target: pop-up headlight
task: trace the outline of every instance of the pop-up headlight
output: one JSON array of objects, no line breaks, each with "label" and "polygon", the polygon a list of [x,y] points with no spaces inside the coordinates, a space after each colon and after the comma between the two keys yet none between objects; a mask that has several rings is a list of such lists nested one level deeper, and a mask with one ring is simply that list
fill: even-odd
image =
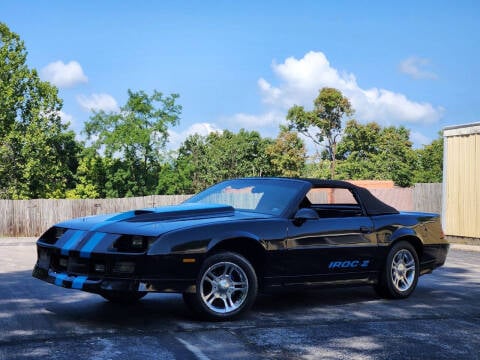
[{"label": "pop-up headlight", "polygon": [[116,240],[113,246],[118,252],[128,252],[139,253],[147,251],[150,246],[156,239],[155,237],[151,237],[138,235],[123,235]]},{"label": "pop-up headlight", "polygon": [[131,240],[131,244],[132,248],[141,249],[144,247],[144,237],[142,236],[132,236]]},{"label": "pop-up headlight", "polygon": [[46,243],[50,244],[54,244],[65,234],[68,229],[60,227],[52,227],[43,234],[40,238],[40,240]]},{"label": "pop-up headlight", "polygon": [[54,237],[55,235],[55,240],[56,240],[60,239],[67,230],[67,229],[59,227],[56,227],[55,230],[54,235],[55,233]]}]

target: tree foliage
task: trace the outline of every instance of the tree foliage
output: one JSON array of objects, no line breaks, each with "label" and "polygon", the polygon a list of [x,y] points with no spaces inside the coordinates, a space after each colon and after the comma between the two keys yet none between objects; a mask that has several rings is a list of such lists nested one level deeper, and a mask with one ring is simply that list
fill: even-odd
[{"label": "tree foliage", "polygon": [[160,178],[158,192],[167,194],[178,193],[195,193],[215,183],[229,178],[253,176],[270,176],[275,174],[266,149],[273,143],[270,139],[262,138],[258,132],[241,129],[237,134],[225,130],[221,133],[213,132],[206,136],[194,135],[189,136],[182,145],[179,150],[177,159],[164,168]]},{"label": "tree foliage", "polygon": [[431,143],[416,151],[417,153],[418,163],[414,178],[414,183],[435,183],[442,182],[443,178],[443,159],[444,143],[442,133],[440,136]]},{"label": "tree foliage", "polygon": [[[174,94],[166,96],[155,90],[151,96],[143,91],[134,92],[128,89],[128,99],[125,105],[121,107],[120,111],[107,113],[103,111],[94,112],[90,120],[86,122],[84,132],[92,143],[92,147],[95,151],[87,151],[82,158],[78,183],[73,196],[83,196],[91,193],[109,197],[140,196],[155,194],[162,165],[165,145],[168,138],[168,127],[178,124],[181,111],[181,106],[176,103],[178,95]],[[103,153],[103,158],[99,155]],[[95,166],[91,167],[92,162]]]},{"label": "tree foliage", "polygon": [[335,170],[337,143],[342,133],[342,119],[346,116],[351,116],[354,112],[349,100],[337,89],[324,87],[320,91],[317,97],[314,101],[314,109],[310,111],[306,111],[303,106],[295,105],[288,110],[287,119],[290,129],[294,129],[309,138],[318,146],[325,147],[331,166],[331,179],[335,178]]},{"label": "tree foliage", "polygon": [[66,189],[73,184],[73,177],[77,167],[76,158],[79,148],[73,132],[68,131],[68,125],[62,123],[60,117],[62,102],[58,95],[57,88],[46,82],[41,81],[36,71],[26,66],[27,52],[23,41],[3,23],[0,23],[0,197],[17,199],[63,197]]},{"label": "tree foliage", "polygon": [[86,199],[103,198],[107,197],[106,185],[108,181],[106,168],[107,159],[99,155],[94,147],[84,147],[82,152],[79,157],[80,158],[79,163],[75,177],[76,186],[66,191],[66,198],[77,198]]},{"label": "tree foliage", "polygon": [[363,125],[354,120],[350,120],[346,125],[344,135],[338,146],[338,158],[340,162],[338,166],[338,177],[342,179],[366,179],[393,180],[398,186],[410,186],[413,182],[416,165],[416,154],[412,147],[412,143],[409,139],[409,130],[402,126],[398,127],[382,127],[374,122]]},{"label": "tree foliage", "polygon": [[303,141],[299,137],[297,133],[290,131],[287,127],[281,126],[280,128],[280,132],[275,141],[266,148],[266,153],[270,158],[274,173],[279,176],[292,177],[300,177],[305,167],[306,153],[306,149]]}]

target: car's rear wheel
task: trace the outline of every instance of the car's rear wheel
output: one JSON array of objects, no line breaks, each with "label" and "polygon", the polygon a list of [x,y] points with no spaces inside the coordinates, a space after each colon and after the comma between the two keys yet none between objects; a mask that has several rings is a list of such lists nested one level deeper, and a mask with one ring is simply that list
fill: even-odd
[{"label": "car's rear wheel", "polygon": [[104,292],[100,294],[102,297],[111,302],[116,303],[127,304],[136,302],[142,298],[147,295],[147,292],[142,292],[120,291],[107,291],[109,292]]},{"label": "car's rear wheel", "polygon": [[401,241],[392,246],[386,260],[385,266],[380,275],[379,281],[375,288],[379,295],[389,298],[406,298],[413,292],[417,284],[419,275],[419,262],[417,253],[414,247],[409,242]]},{"label": "car's rear wheel", "polygon": [[255,300],[258,289],[258,281],[254,268],[247,259],[237,253],[229,252],[223,252],[212,255],[205,260],[198,275],[196,283],[196,292],[192,294],[187,293],[183,294],[185,302],[191,309],[203,318],[210,320],[229,320],[243,313],[250,308]]}]

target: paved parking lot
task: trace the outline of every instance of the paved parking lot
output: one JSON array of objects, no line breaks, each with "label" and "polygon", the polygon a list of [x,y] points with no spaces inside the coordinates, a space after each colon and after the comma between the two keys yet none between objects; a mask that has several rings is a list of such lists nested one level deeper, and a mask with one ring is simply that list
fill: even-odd
[{"label": "paved parking lot", "polygon": [[98,296],[52,286],[31,277],[31,269],[35,260],[35,248],[32,239],[0,239],[1,261],[0,268],[0,359],[176,359],[258,359],[262,358],[301,359],[480,359],[480,252],[455,249],[451,250],[445,267],[421,278],[416,292],[407,300],[389,301],[377,298],[371,288],[365,287],[294,292],[260,296],[253,308],[242,320],[228,323],[212,323],[196,321],[191,317],[178,294],[150,294],[136,305],[122,306],[108,303]]}]

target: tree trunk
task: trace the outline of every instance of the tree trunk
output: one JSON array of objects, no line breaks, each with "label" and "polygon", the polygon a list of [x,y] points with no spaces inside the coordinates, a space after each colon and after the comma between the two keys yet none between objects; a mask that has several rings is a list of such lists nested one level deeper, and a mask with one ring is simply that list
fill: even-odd
[{"label": "tree trunk", "polygon": [[330,165],[331,175],[331,179],[333,180],[335,179],[335,175],[336,157],[336,146],[337,144],[335,142],[331,144],[332,157]]}]

